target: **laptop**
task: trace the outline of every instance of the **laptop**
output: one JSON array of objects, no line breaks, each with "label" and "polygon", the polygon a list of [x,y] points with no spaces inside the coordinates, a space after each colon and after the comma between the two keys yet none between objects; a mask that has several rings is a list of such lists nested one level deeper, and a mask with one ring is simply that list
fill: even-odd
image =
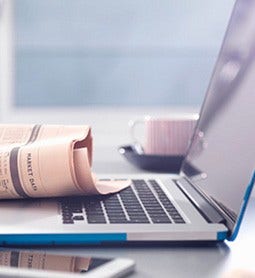
[{"label": "laptop", "polygon": [[99,196],[27,200],[0,201],[0,245],[26,244],[48,244],[92,244],[109,243],[166,241],[171,242],[214,241],[235,240],[255,181],[255,153],[254,142],[255,134],[253,122],[255,118],[255,94],[254,90],[255,74],[255,1],[239,0],[235,4],[227,31],[207,91],[205,99],[200,112],[200,117],[178,178],[154,179],[134,179],[131,186],[118,193],[105,196]]}]

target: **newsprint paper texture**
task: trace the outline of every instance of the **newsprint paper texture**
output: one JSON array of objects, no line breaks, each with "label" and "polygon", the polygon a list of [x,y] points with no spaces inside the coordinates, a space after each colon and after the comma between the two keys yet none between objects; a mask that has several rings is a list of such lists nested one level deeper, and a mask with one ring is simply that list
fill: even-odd
[{"label": "newsprint paper texture", "polygon": [[114,180],[99,181],[91,171],[92,157],[92,141],[91,130],[89,126],[47,125],[14,125],[0,124],[0,199],[8,199],[38,197],[52,197],[61,196],[84,195],[106,194],[119,191],[130,185],[130,181],[126,180],[112,181]]},{"label": "newsprint paper texture", "polygon": [[15,267],[19,268],[34,269],[39,269],[56,271],[69,272],[77,272],[79,273],[83,271],[88,271],[92,258],[88,257],[68,256],[47,253],[45,252],[23,251],[15,250],[10,251],[0,251],[0,266]]}]

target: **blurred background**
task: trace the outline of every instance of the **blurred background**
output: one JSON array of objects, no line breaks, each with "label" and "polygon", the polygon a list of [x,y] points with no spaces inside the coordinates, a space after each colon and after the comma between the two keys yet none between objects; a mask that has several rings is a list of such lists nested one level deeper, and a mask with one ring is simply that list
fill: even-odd
[{"label": "blurred background", "polygon": [[128,0],[95,0],[91,1],[81,0],[74,1],[70,0],[12,0],[12,15],[14,35],[15,74],[14,78],[15,86],[13,104],[18,107],[87,106],[91,105],[108,106],[120,105],[125,106],[160,106],[164,105],[199,106],[203,98],[216,56],[218,52],[233,4],[232,0],[211,1],[195,0]]},{"label": "blurred background", "polygon": [[127,122],[131,119],[135,119],[146,114],[153,115],[167,114],[178,111],[198,112],[203,99],[224,34],[234,2],[233,0],[206,1],[202,0],[85,0],[0,0],[0,122],[34,122],[76,124],[90,124],[93,128],[96,148],[99,155],[101,146],[106,146],[111,151],[121,144],[130,141]]}]

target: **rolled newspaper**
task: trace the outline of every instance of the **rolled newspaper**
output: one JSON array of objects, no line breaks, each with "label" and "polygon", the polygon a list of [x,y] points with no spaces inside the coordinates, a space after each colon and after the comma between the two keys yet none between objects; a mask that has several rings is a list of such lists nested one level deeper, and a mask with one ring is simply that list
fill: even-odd
[{"label": "rolled newspaper", "polygon": [[79,195],[88,195],[113,193],[123,189],[130,185],[130,181],[126,180],[116,181],[112,180],[106,181],[99,181],[91,171],[92,159],[92,141],[91,130],[89,126],[57,125],[0,125],[0,199],[24,198],[33,197],[49,197]]}]

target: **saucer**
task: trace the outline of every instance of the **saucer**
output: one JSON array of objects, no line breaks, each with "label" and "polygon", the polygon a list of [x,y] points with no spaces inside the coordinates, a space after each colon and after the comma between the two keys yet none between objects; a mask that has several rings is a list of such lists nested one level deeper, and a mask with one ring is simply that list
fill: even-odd
[{"label": "saucer", "polygon": [[139,152],[137,150],[133,145],[127,145],[119,147],[119,153],[125,157],[130,163],[141,169],[155,172],[168,173],[178,173],[180,170],[181,165],[184,158],[184,156],[170,156],[154,155],[150,155]]}]

